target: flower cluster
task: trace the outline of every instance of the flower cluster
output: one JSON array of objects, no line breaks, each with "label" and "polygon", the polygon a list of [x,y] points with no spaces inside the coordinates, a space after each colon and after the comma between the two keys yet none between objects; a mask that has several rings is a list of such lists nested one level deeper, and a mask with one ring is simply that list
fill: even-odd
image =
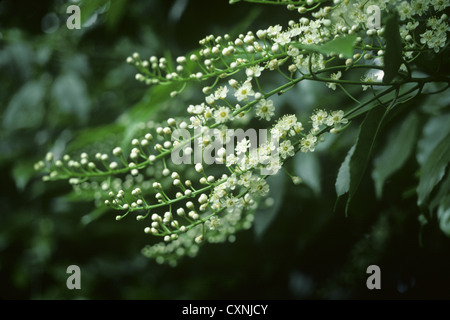
[{"label": "flower cluster", "polygon": [[[106,206],[120,213],[115,218],[120,220],[131,214],[144,223],[144,233],[160,237],[163,241],[147,245],[142,251],[145,256],[175,265],[180,257],[196,255],[201,245],[206,242],[234,241],[236,232],[251,227],[259,204],[271,192],[265,177],[276,173],[298,152],[314,152],[318,143],[329,133],[339,133],[349,122],[346,113],[333,107],[314,110],[310,118],[311,125],[308,131],[295,114],[282,114],[274,121],[275,115],[280,112],[275,96],[286,92],[304,80],[320,81],[333,91],[339,88],[356,101],[343,87],[349,85],[357,85],[364,91],[379,82],[379,72],[382,68],[384,51],[383,29],[366,29],[367,6],[374,5],[387,12],[393,11],[392,5],[398,5],[405,62],[412,61],[425,50],[437,52],[446,45],[447,19],[446,14],[436,15],[448,6],[448,1],[417,1],[369,0],[362,5],[359,1],[334,1],[334,7],[319,7],[320,2],[310,1],[288,4],[288,10],[296,9],[301,15],[297,21],[289,21],[286,26],[276,25],[239,35],[233,40],[229,35],[219,36],[209,35],[200,41],[200,49],[186,56],[181,56],[169,63],[165,57],[142,59],[137,52],[126,60],[138,69],[136,79],[150,85],[169,84],[180,84],[180,89],[169,94],[173,99],[183,91],[187,82],[204,82],[201,99],[187,106],[185,114],[158,122],[150,121],[143,124],[131,141],[129,150],[115,145],[109,153],[97,152],[93,154],[83,153],[78,157],[48,154],[46,159],[36,164],[36,169],[46,171],[45,180],[68,179],[77,191],[94,190],[96,203],[103,199]],[[240,136],[234,146],[234,136],[229,134],[230,130],[248,128],[253,118],[270,127],[265,139],[254,139],[250,136]],[[351,59],[341,52],[321,51],[316,49],[330,41],[356,35]],[[195,158],[196,150],[213,155],[214,164],[188,161],[182,165],[173,161],[174,152],[182,152],[188,159]],[[356,66],[365,72],[360,81],[345,82],[346,71]],[[414,16],[427,17],[426,30],[417,37]],[[283,82],[274,87],[272,82],[265,83],[263,78],[278,76]],[[301,183],[301,177],[292,177],[294,183]],[[311,19],[302,15],[311,11]],[[327,79],[323,74],[331,74]]]}]

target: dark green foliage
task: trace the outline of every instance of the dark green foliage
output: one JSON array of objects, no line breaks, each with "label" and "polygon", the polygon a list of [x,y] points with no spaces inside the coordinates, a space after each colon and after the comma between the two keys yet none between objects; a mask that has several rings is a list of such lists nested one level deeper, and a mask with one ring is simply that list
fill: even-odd
[{"label": "dark green foliage", "polygon": [[[227,0],[208,1],[208,10],[205,14],[205,1],[190,0],[179,19],[171,20],[170,11],[179,1],[83,1],[83,20],[109,2],[109,6],[97,12],[98,23],[84,30],[71,32],[65,28],[66,4],[60,1],[43,1],[36,5],[35,15],[14,13],[22,10],[18,1],[0,1],[0,20],[2,24],[0,59],[0,107],[2,125],[0,133],[0,169],[2,178],[0,200],[0,299],[404,299],[450,299],[450,174],[448,166],[450,155],[450,120],[448,91],[391,105],[390,110],[376,101],[365,109],[373,109],[364,117],[355,117],[348,129],[327,138],[326,150],[320,149],[314,154],[299,155],[286,166],[290,172],[304,177],[304,184],[296,185],[285,175],[270,177],[275,206],[261,209],[256,218],[254,229],[238,233],[234,243],[205,245],[195,259],[185,258],[175,269],[142,257],[140,249],[151,241],[135,219],[114,220],[116,214],[103,205],[94,192],[75,192],[64,182],[45,183],[34,173],[33,164],[51,150],[56,154],[104,151],[118,145],[125,147],[140,128],[136,122],[184,112],[189,101],[203,98],[198,87],[185,89],[186,96],[174,101],[168,97],[173,87],[147,87],[134,80],[135,70],[124,62],[135,51],[144,56],[163,54],[168,47],[173,55],[192,51],[205,34],[239,33],[288,20],[291,13],[279,6],[261,10],[245,3],[228,4]],[[330,94],[323,84],[302,83],[300,87],[280,97],[280,111],[293,110],[300,118],[318,106],[349,110],[351,101],[340,91]],[[397,17],[389,17],[384,83],[395,80],[401,61]],[[382,291],[370,291],[365,287],[366,269],[369,264],[381,265]],[[349,54],[354,37],[331,40],[320,52]],[[82,275],[82,290],[68,290],[66,268],[72,264],[80,265]],[[45,34],[40,26],[43,17],[52,11],[60,18],[59,30]],[[435,85],[423,90],[428,93],[440,90],[445,86]]]}]

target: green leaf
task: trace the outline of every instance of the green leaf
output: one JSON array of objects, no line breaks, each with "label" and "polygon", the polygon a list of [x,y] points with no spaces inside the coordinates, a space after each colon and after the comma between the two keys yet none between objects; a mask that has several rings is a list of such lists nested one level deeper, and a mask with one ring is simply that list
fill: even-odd
[{"label": "green leaf", "polygon": [[342,163],[339,169],[335,185],[335,189],[338,197],[339,197],[343,195],[349,191],[350,181],[350,160],[354,152],[356,144],[355,146],[354,144],[348,152],[345,159]]},{"label": "green leaf", "polygon": [[[428,97],[420,106],[421,110],[429,114],[437,114],[448,107],[450,104],[450,96],[446,90],[439,93],[431,94]],[[431,82],[433,83],[428,83],[424,86],[423,93],[431,93],[439,91],[444,90],[447,84],[445,83],[437,83]],[[428,65],[428,70],[432,70],[431,69]]]},{"label": "green leaf", "polygon": [[[105,141],[110,139],[123,132],[125,127],[118,124],[114,123],[112,124],[104,125],[100,126],[87,128],[77,132],[74,139],[68,143],[67,148],[65,152],[69,154],[82,150],[88,147],[88,146],[99,145]],[[111,150],[98,150],[98,152],[107,152]]]},{"label": "green leaf", "polygon": [[387,111],[382,107],[377,107],[370,110],[361,125],[354,152],[350,159],[349,169],[350,171],[350,176],[349,195],[346,207],[346,215],[350,204],[356,193],[364,174],[372,152],[373,147],[385,115]]},{"label": "green leaf", "polygon": [[82,25],[86,23],[90,19],[103,7],[107,8],[106,7],[110,2],[110,0],[84,0],[79,4],[81,17],[80,17]]},{"label": "green leaf", "polygon": [[387,178],[400,169],[405,162],[410,156],[415,145],[419,121],[419,116],[415,113],[411,113],[404,121],[391,132],[387,140],[386,145],[381,153],[374,161],[374,168],[372,172],[372,177],[375,183],[376,196],[381,199],[383,185]]},{"label": "green leaf", "polygon": [[429,156],[432,151],[437,145],[450,131],[450,113],[446,114],[439,114],[429,119],[425,125],[424,124],[422,135],[418,142],[418,145],[416,155],[417,160],[420,165],[423,165]]},{"label": "green leaf", "polygon": [[89,213],[82,216],[81,221],[82,225],[84,225],[84,226],[96,220],[101,217],[104,213],[105,213],[110,209],[106,206],[103,205],[96,208]]},{"label": "green leaf", "polygon": [[137,131],[142,127],[140,126],[143,121],[148,121],[155,112],[160,109],[165,107],[170,100],[170,92],[179,89],[180,85],[171,83],[167,85],[151,87],[145,94],[142,99],[118,119],[118,123],[124,126],[126,129],[123,136],[124,136],[121,147],[127,153],[130,146],[130,141],[134,138]]},{"label": "green leaf", "polygon": [[268,177],[267,182],[270,188],[269,195],[274,201],[272,205],[266,209],[258,209],[258,210],[255,216],[254,225],[254,230],[256,238],[260,239],[273,221],[278,213],[280,208],[283,201],[285,190],[285,174],[281,170],[276,174]]},{"label": "green leaf", "polygon": [[441,181],[438,187],[438,191],[434,194],[433,198],[430,202],[429,209],[430,211],[434,211],[439,205],[443,203],[446,198],[450,193],[450,173],[447,173],[446,177]]},{"label": "green leaf", "polygon": [[448,236],[449,238],[450,236],[450,195],[447,195],[438,209],[437,215],[439,222],[439,226],[442,232]]},{"label": "green leaf", "polygon": [[396,13],[388,16],[385,26],[385,30],[386,48],[384,56],[384,72],[383,83],[390,83],[398,74],[398,72],[403,60],[402,55],[402,43],[400,34],[399,29],[398,16]]},{"label": "green leaf", "polygon": [[439,182],[443,177],[445,173],[446,168],[450,160],[450,133],[448,133],[432,151],[423,165],[421,169],[419,184],[417,188],[418,200],[418,205],[422,205],[426,201],[433,189]]},{"label": "green leaf", "polygon": [[76,73],[71,71],[61,75],[56,79],[52,88],[52,96],[55,100],[59,109],[65,114],[75,115],[80,121],[85,122],[88,116],[90,100],[89,100],[86,86],[84,80]]},{"label": "green leaf", "polygon": [[342,54],[345,58],[349,58],[353,57],[354,47],[357,37],[356,35],[349,35],[340,37],[319,45],[307,45],[300,43],[292,43],[292,46],[300,48],[309,51],[311,51],[326,55],[327,56],[334,54],[338,54],[338,55]]},{"label": "green leaf", "polygon": [[4,129],[13,130],[25,128],[35,128],[41,125],[44,117],[44,112],[43,101],[45,93],[45,87],[41,82],[35,81],[30,81],[23,85],[19,90],[12,98],[7,107],[4,113],[3,121]]},{"label": "green leaf", "polygon": [[295,161],[295,171],[298,176],[302,179],[303,183],[309,186],[317,197],[321,192],[321,183],[320,185],[321,177],[321,167],[316,153],[300,153],[296,156]]},{"label": "green leaf", "polygon": [[126,5],[128,0],[114,0],[116,1],[111,1],[111,4],[109,9],[107,13],[107,17],[106,22],[107,26],[112,29],[116,28],[122,17],[125,12]]},{"label": "green leaf", "polygon": [[12,171],[12,174],[17,188],[21,191],[23,191],[32,177],[34,177],[36,172],[35,171],[33,165],[36,161],[34,159],[32,160],[26,160],[26,159],[18,162],[14,167]]}]

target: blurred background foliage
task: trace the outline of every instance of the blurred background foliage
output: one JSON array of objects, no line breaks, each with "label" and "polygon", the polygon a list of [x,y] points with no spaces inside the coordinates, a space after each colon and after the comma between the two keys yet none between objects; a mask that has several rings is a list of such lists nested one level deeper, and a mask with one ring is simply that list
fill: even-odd
[{"label": "blurred background foliage", "polygon": [[[337,138],[331,139],[316,153],[296,156],[289,169],[303,177],[304,183],[295,187],[284,174],[271,177],[274,206],[259,211],[253,229],[238,233],[235,243],[205,245],[195,259],[186,258],[175,268],[146,259],[139,252],[149,241],[136,220],[114,221],[115,214],[92,204],[102,200],[91,194],[81,200],[66,182],[44,183],[34,173],[33,164],[44,157],[48,149],[56,153],[110,151],[114,145],[128,143],[142,120],[164,120],[167,112],[182,114],[188,104],[202,99],[200,86],[191,86],[177,99],[169,99],[170,88],[149,88],[134,80],[135,70],[124,62],[134,51],[143,56],[178,56],[195,49],[200,39],[209,34],[232,36],[276,24],[284,24],[298,16],[282,7],[266,7],[241,3],[230,6],[227,1],[175,0],[154,1],[94,0],[81,3],[53,0],[23,2],[4,0],[0,2],[0,110],[1,118],[0,151],[1,190],[0,197],[0,299],[355,299],[450,298],[450,243],[447,224],[430,212],[418,210],[415,189],[418,178],[414,174],[436,144],[445,140],[449,130],[448,94],[413,99],[393,117],[382,133],[377,146],[380,159],[371,164],[383,178],[373,180],[370,171],[366,173],[347,217],[343,201],[337,201],[335,187],[336,175],[349,149],[354,144],[358,128],[354,125]],[[277,99],[278,112],[294,112],[301,118],[314,108],[329,105],[345,109],[350,102],[343,94],[329,91],[323,84],[306,82]],[[379,265],[382,273],[382,290],[371,291],[366,288],[366,268],[373,263]],[[81,6],[83,26],[79,31],[66,29],[67,6],[74,3]],[[448,196],[450,178],[448,171],[437,188],[434,206],[448,215],[448,207],[440,205]],[[68,290],[66,268],[73,263],[81,267],[81,290]],[[395,172],[385,172],[381,165],[387,161],[398,164]],[[384,186],[381,199],[375,195],[380,192],[380,183]]]}]

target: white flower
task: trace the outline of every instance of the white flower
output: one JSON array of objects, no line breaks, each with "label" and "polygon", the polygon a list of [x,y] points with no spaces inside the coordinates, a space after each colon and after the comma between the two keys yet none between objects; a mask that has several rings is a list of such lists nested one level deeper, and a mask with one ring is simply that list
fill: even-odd
[{"label": "white flower", "polygon": [[328,116],[326,120],[326,124],[329,126],[335,126],[335,128],[338,128],[342,125],[340,124],[344,124],[348,123],[348,120],[344,118],[344,112],[341,110],[335,110],[337,111],[332,111],[330,115]]},{"label": "white flower", "polygon": [[206,103],[210,105],[214,105],[216,99],[214,95],[215,94],[212,94],[208,95],[205,99]]},{"label": "white flower", "polygon": [[212,137],[209,134],[205,133],[201,135],[203,136],[198,137],[197,140],[198,146],[199,146],[203,149],[209,145],[210,145],[212,141]]},{"label": "white flower", "polygon": [[219,184],[221,185],[217,185],[213,190],[209,198],[210,202],[210,203],[214,204],[219,202],[221,199],[227,195],[227,193],[225,189],[225,185],[224,187],[223,184]]},{"label": "white flower", "polygon": [[281,45],[285,45],[289,43],[291,41],[290,36],[290,32],[281,32],[283,33],[279,33],[274,39],[274,42],[279,44]]},{"label": "white flower", "polygon": [[213,133],[214,139],[217,143],[223,144],[222,145],[227,143],[229,142],[231,138],[229,134],[228,136],[227,133],[228,128],[224,125],[221,125],[213,129]]},{"label": "white flower", "polygon": [[431,2],[434,7],[435,10],[437,11],[441,11],[443,10],[450,5],[450,3],[448,1],[442,0],[432,0]]},{"label": "white flower", "polygon": [[301,122],[296,122],[291,128],[291,130],[289,132],[291,136],[293,136],[298,133],[299,133],[303,130],[303,126]]},{"label": "white flower", "polygon": [[[339,71],[336,73],[331,74],[330,79],[333,80],[338,80],[340,79],[342,75],[341,71]],[[332,82],[326,84],[330,89],[335,90],[336,88],[336,83]]]},{"label": "white flower", "polygon": [[417,21],[411,22],[411,21],[409,22],[405,25],[403,26],[407,27],[405,28],[411,31],[416,29],[419,25],[419,22]]},{"label": "white flower", "polygon": [[319,109],[318,111],[317,109],[311,117],[312,123],[313,128],[318,128],[323,124],[324,124],[328,116],[327,112],[324,110]]},{"label": "white flower", "polygon": [[[423,44],[427,44],[428,47],[434,49],[435,53],[439,52],[439,47],[441,47],[445,46],[446,41],[445,24],[441,24],[434,32],[431,30],[427,30],[425,33],[421,34],[421,37],[420,42]],[[444,25],[444,29],[445,30],[441,31],[440,27]]]},{"label": "white flower", "polygon": [[290,38],[295,37],[301,34],[302,30],[298,25],[294,27],[293,27],[289,30]]},{"label": "white flower", "polygon": [[250,81],[245,81],[236,91],[234,94],[236,98],[238,101],[247,100],[250,96],[254,96],[256,94],[255,93],[252,88]]},{"label": "white flower", "polygon": [[411,18],[411,16],[414,14],[410,5],[407,1],[404,1],[397,5],[397,9],[400,15],[400,20],[404,21],[405,20]]},{"label": "white flower", "polygon": [[[378,76],[374,73],[369,73],[367,74],[361,78],[362,83],[363,82],[370,83],[377,82],[378,78]],[[366,91],[369,87],[370,89],[370,85],[362,85],[363,91]]]},{"label": "white flower", "polygon": [[221,107],[217,110],[214,113],[214,115],[216,123],[224,123],[232,119],[232,113],[230,108],[226,107],[222,106],[224,107]]},{"label": "white flower", "polygon": [[275,108],[272,100],[261,99],[255,107],[255,111],[257,116],[261,119],[266,119],[264,120],[270,121],[274,113]]},{"label": "white flower", "polygon": [[197,117],[194,117],[194,116],[190,118],[191,124],[190,123],[189,128],[194,128],[194,129],[198,128],[202,125],[202,121]]},{"label": "white flower", "polygon": [[282,28],[280,25],[275,25],[277,26],[270,26],[267,30],[267,34],[271,36],[275,36],[279,33],[281,32]]},{"label": "white flower", "polygon": [[253,180],[250,185],[250,193],[251,191],[252,195],[259,196],[265,196],[268,194],[269,190],[269,186],[266,181],[266,180],[262,178],[258,178]]},{"label": "white flower", "polygon": [[268,153],[266,148],[258,148],[258,154],[257,152],[258,158],[258,163],[262,165],[267,165],[269,162],[270,153]]},{"label": "white flower", "polygon": [[217,100],[221,99],[225,99],[229,91],[228,87],[224,86],[220,86],[214,93],[214,98]]},{"label": "white flower", "polygon": [[235,148],[237,155],[244,154],[246,153],[248,149],[251,145],[251,142],[245,138],[238,142],[236,148]]},{"label": "white flower", "polygon": [[237,164],[238,159],[235,154],[231,154],[226,156],[226,165],[227,167]]},{"label": "white flower", "polygon": [[276,126],[272,128],[271,127],[270,132],[272,139],[277,140],[279,140],[284,134],[284,132],[278,127]]},{"label": "white flower", "polygon": [[418,14],[420,16],[424,14],[427,11],[429,6],[428,1],[418,0],[412,0],[411,2],[411,6],[413,10],[414,14]]},{"label": "white flower", "polygon": [[252,181],[253,176],[251,171],[248,171],[246,172],[240,176],[240,178],[238,182],[238,184],[243,186],[247,188],[251,186],[250,185]]},{"label": "white flower", "polygon": [[259,154],[258,149],[253,149],[249,152],[248,163],[249,168],[251,168],[256,167],[259,163],[260,159],[259,158]]},{"label": "white flower", "polygon": [[237,183],[237,177],[235,173],[232,174],[232,175],[227,178],[226,183],[225,181],[222,185],[225,187],[231,189],[229,190],[234,190]]},{"label": "white flower", "polygon": [[300,50],[296,47],[290,46],[287,52],[287,56],[288,55],[292,57],[295,57],[299,55],[300,54]]},{"label": "white flower", "polygon": [[261,75],[261,73],[264,69],[264,67],[258,65],[258,64],[253,66],[252,66],[246,69],[246,74],[248,78],[260,77]]},{"label": "white flower", "polygon": [[208,106],[207,106],[204,108],[203,115],[204,116],[206,120],[210,118],[212,118],[214,110],[214,109]]},{"label": "white flower", "polygon": [[321,40],[320,35],[316,33],[306,33],[302,41],[303,44],[310,45],[319,43]]},{"label": "white flower", "polygon": [[295,115],[291,115],[287,114],[288,115],[284,115],[281,119],[280,118],[275,126],[275,128],[277,128],[281,131],[282,135],[281,136],[285,135],[289,130],[295,126],[298,121]]},{"label": "white flower", "polygon": [[308,134],[306,137],[302,138],[301,143],[301,151],[304,152],[308,152],[308,151],[312,152],[315,150],[315,146],[317,141],[317,137],[311,134]]},{"label": "white flower", "polygon": [[271,141],[267,141],[259,147],[260,158],[261,157],[267,156],[271,154],[276,148],[275,144]]},{"label": "white flower", "polygon": [[442,22],[435,17],[431,17],[427,19],[427,26],[433,28],[431,29],[436,29],[439,25]]},{"label": "white flower", "polygon": [[280,144],[279,151],[280,156],[284,159],[285,159],[289,156],[291,156],[291,158],[294,154],[294,148],[292,145],[290,140],[285,140]]},{"label": "white flower", "polygon": [[271,174],[275,174],[281,169],[282,165],[282,164],[279,157],[277,156],[274,156],[270,157],[270,162],[268,166],[265,168],[271,172]]},{"label": "white flower", "polygon": [[289,127],[285,130],[288,130],[292,128],[297,122],[297,119],[295,115],[285,115],[285,118],[284,116],[283,120],[286,124]]},{"label": "white flower", "polygon": [[246,155],[241,155],[239,159],[237,164],[240,169],[240,170],[244,170],[244,171],[248,170],[252,168],[249,161],[249,157]]},{"label": "white flower", "polygon": [[228,212],[230,213],[236,210],[237,208],[238,210],[241,205],[241,202],[236,198],[232,196],[227,196],[223,201],[224,206],[226,207]]},{"label": "white flower", "polygon": [[214,216],[207,220],[205,224],[209,227],[210,230],[215,230],[220,226],[221,222],[217,217]]},{"label": "white flower", "polygon": [[192,113],[195,114],[199,115],[204,113],[204,111],[206,106],[203,102],[202,104],[193,106],[193,108]]}]

